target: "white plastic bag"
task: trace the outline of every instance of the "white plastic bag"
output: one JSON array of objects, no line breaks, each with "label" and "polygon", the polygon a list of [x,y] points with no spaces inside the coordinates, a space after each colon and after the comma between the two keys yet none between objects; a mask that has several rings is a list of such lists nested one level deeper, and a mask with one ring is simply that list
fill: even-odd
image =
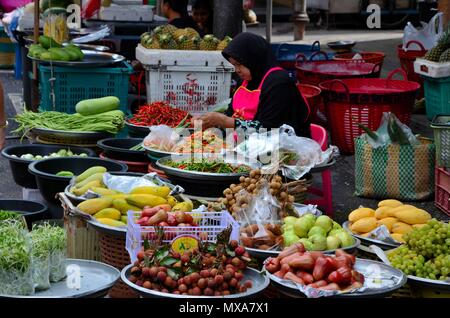
[{"label": "white plastic bag", "polygon": [[[424,22],[421,22],[423,28],[417,29],[409,22],[407,24],[404,29],[403,42],[403,50],[407,50],[407,43],[414,40],[420,42],[427,51],[436,45],[440,37],[443,33],[443,13],[439,12],[430,20],[428,24]],[[437,22],[438,26],[436,27]]]},{"label": "white plastic bag", "polygon": [[168,126],[164,125],[157,126],[150,126],[150,134],[145,138],[143,143],[144,147],[148,148],[157,149],[163,151],[170,152],[175,146],[179,139],[179,134],[176,133],[175,130]]}]

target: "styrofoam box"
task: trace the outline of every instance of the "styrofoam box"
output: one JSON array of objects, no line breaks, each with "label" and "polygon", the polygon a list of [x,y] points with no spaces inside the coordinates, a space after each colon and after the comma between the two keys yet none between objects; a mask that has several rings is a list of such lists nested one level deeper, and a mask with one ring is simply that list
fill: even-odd
[{"label": "styrofoam box", "polygon": [[144,65],[157,66],[163,65],[166,66],[189,66],[212,67],[218,67],[223,68],[227,71],[233,72],[235,67],[225,59],[220,51],[200,51],[196,50],[192,51],[180,50],[158,50],[148,49],[139,44],[136,49],[136,59]]},{"label": "styrofoam box", "polygon": [[419,58],[418,57],[414,63],[414,71],[418,74],[423,75],[428,77],[437,78],[449,77],[450,75],[450,62],[442,63],[434,62]]},{"label": "styrofoam box", "polygon": [[153,13],[152,6],[144,5],[130,5],[122,6],[113,4],[109,7],[103,7],[100,9],[99,16],[101,20],[110,21],[142,21],[149,22],[153,21]]}]

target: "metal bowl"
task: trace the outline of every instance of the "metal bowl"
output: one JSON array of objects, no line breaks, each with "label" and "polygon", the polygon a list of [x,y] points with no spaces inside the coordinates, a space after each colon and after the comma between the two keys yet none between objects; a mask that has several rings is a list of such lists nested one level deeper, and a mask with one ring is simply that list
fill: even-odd
[{"label": "metal bowl", "polygon": [[33,128],[32,133],[40,137],[48,138],[73,139],[82,139],[80,140],[86,139],[90,140],[97,139],[102,139],[112,137],[112,134],[103,132],[84,132],[70,131],[56,130],[45,128]]},{"label": "metal bowl", "polygon": [[256,295],[262,292],[266,288],[267,288],[270,282],[268,277],[256,270],[251,268],[248,268],[243,271],[244,276],[243,281],[247,280],[251,280],[253,284],[252,288],[248,289],[245,293],[241,293],[225,296],[203,296],[181,295],[177,295],[168,293],[164,293],[152,290],[146,289],[142,287],[138,286],[131,282],[130,282],[128,278],[130,275],[131,268],[135,265],[131,264],[123,269],[121,273],[121,278],[124,283],[137,292],[142,296],[148,298],[169,298],[184,299],[188,298],[209,299],[221,299],[228,298],[232,299],[248,297]]},{"label": "metal bowl", "polygon": [[356,42],[354,41],[348,40],[346,41],[336,41],[327,43],[328,47],[333,50],[341,52],[346,51],[350,51],[356,44]]},{"label": "metal bowl", "polygon": [[114,64],[119,63],[125,60],[124,56],[117,54],[110,53],[90,50],[81,50],[84,54],[83,60],[79,61],[50,61],[42,60],[38,58],[32,57],[28,55],[30,59],[46,65],[53,64],[51,65],[60,66],[86,67],[94,67],[105,66]]},{"label": "metal bowl", "polygon": [[[336,295],[332,297],[347,298],[359,297],[363,298],[370,297],[384,297],[390,295],[396,290],[400,288],[405,284],[407,280],[406,276],[401,271],[396,269],[381,262],[357,258],[354,268],[356,270],[366,277],[368,271],[373,271],[375,267],[377,272],[385,277],[389,277],[394,281],[395,285],[391,287],[372,288],[359,292],[345,293]],[[267,274],[273,285],[279,288],[285,293],[293,297],[306,297],[295,285],[295,284],[285,280],[280,281],[273,275],[267,272]],[[364,286],[366,287],[368,282],[367,278]]]},{"label": "metal bowl", "polygon": [[354,237],[360,240],[362,244],[368,246],[373,244],[377,246],[378,246],[384,250],[386,250],[398,247],[398,246],[402,244],[398,243],[399,244],[393,244],[386,242],[382,241],[364,237],[360,235],[354,233],[350,230],[349,225],[350,221],[347,221],[343,223],[342,227],[347,231]]}]

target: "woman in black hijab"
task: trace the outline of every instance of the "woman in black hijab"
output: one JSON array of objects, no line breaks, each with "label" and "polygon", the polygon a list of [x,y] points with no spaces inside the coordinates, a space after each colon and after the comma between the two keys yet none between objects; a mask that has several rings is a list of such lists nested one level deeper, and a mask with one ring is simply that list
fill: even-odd
[{"label": "woman in black hijab", "polygon": [[307,104],[287,72],[277,66],[276,62],[271,50],[270,44],[263,38],[257,35],[249,33],[240,33],[222,53],[229,62],[234,65],[238,76],[243,80],[242,86],[236,91],[231,104],[225,114],[213,113],[205,114],[197,119],[202,120],[203,130],[211,127],[226,128],[253,127],[257,129],[261,127],[269,129],[276,128],[286,124],[294,128],[297,135],[310,137],[309,109]]}]

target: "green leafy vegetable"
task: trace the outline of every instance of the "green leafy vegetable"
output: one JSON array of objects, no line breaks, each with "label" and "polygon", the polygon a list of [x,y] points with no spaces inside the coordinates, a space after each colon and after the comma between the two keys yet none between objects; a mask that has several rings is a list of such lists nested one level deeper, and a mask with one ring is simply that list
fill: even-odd
[{"label": "green leafy vegetable", "polygon": [[172,161],[168,161],[167,165],[171,167],[185,170],[192,171],[212,173],[243,173],[251,171],[248,166],[240,164],[234,165],[229,163],[219,162],[213,162],[203,159],[202,162],[198,162],[184,161],[180,162]]}]

